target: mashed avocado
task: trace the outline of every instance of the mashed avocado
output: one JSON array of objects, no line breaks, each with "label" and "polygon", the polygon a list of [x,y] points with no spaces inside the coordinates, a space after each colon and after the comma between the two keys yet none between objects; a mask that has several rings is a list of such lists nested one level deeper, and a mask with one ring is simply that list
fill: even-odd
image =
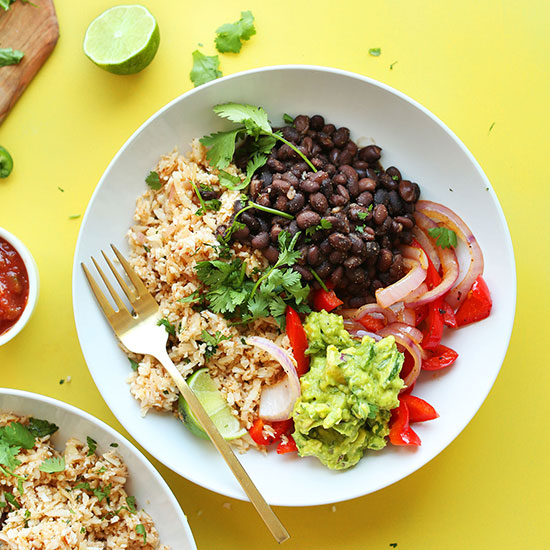
[{"label": "mashed avocado", "polygon": [[385,446],[385,437],[389,432],[388,424],[391,410],[399,405],[398,394],[404,383],[399,376],[404,356],[398,352],[393,336],[387,337],[378,342],[366,336],[360,343],[352,338],[344,328],[342,316],[323,312],[310,313],[304,326],[309,344],[307,352],[311,357],[310,369],[301,379],[302,394],[296,403],[293,414],[295,429],[294,436],[300,456],[315,456],[330,469],[345,469],[357,464],[366,449],[379,450]]}]

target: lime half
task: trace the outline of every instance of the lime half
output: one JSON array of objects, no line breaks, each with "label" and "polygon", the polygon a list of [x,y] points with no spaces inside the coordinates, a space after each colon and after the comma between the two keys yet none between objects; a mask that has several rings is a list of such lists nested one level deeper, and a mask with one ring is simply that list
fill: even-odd
[{"label": "lime half", "polygon": [[[239,422],[232,414],[229,406],[216,386],[208,372],[208,368],[205,367],[200,369],[191,375],[187,381],[190,387],[221,434],[227,441],[241,437],[246,433],[245,429],[241,427]],[[184,398],[180,395],[179,402],[180,410],[184,422],[190,431],[196,435],[203,438],[209,438],[192,412]]]},{"label": "lime half", "polygon": [[86,32],[83,45],[84,52],[96,65],[112,73],[123,75],[134,74],[144,69],[153,59],[158,49],[160,38],[158,25],[153,15],[142,5],[123,5],[112,7],[104,12],[91,22]]}]

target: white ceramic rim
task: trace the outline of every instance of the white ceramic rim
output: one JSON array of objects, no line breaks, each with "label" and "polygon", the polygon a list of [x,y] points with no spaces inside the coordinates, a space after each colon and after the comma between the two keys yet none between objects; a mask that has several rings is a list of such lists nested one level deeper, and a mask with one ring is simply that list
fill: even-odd
[{"label": "white ceramic rim", "polygon": [[86,412],[78,408],[66,403],[50,397],[35,393],[22,390],[4,388],[0,388],[0,395],[11,396],[34,400],[45,403],[81,418],[90,422],[116,440],[121,440],[135,456],[140,462],[142,467],[146,469],[152,474],[156,481],[162,488],[170,503],[177,513],[185,530],[192,547],[196,548],[196,544],[186,517],[179,503],[167,483],[156,469],[136,446],[118,432],[101,420]]},{"label": "white ceramic rim", "polygon": [[15,324],[2,335],[0,335],[0,346],[6,343],[16,336],[24,327],[29,320],[35,308],[38,299],[39,291],[39,272],[35,260],[25,245],[14,235],[0,226],[0,237],[6,240],[18,253],[21,257],[27,270],[29,286],[29,292],[26,306],[21,316]]},{"label": "white ceramic rim", "polygon": [[[369,77],[349,71],[324,66],[301,64],[288,64],[263,67],[243,71],[217,79],[181,94],[156,112],[135,130],[118,151],[106,168],[91,197],[88,204],[95,199],[104,180],[111,168],[134,139],[143,129],[177,102],[219,82],[241,77],[253,73],[284,70],[306,70],[330,73],[357,79],[389,92],[415,107],[439,126],[449,136],[468,158],[493,196],[497,213],[506,232],[503,236],[514,267],[512,276],[513,284],[509,291],[508,298],[513,304],[514,315],[510,318],[507,329],[500,337],[509,343],[514,323],[517,297],[517,277],[515,267],[515,257],[510,232],[501,206],[491,184],[477,160],[451,129],[447,125],[420,103],[392,87]],[[328,498],[307,506],[324,505],[353,499],[375,492],[406,478],[432,460],[453,442],[471,421],[487,397],[494,384],[506,355],[508,344],[494,360],[500,365],[496,371],[486,392],[475,409],[462,426],[448,433],[440,448],[423,463],[410,469],[405,475],[400,475],[375,485],[366,493],[359,487],[344,498]],[[185,478],[211,491],[237,499],[247,501],[246,497],[237,492],[221,491],[212,483],[197,480],[193,475]],[[79,232],[73,266],[73,313],[76,317],[74,296],[75,292],[76,278],[80,272],[79,259],[80,237]],[[269,502],[273,505],[294,507],[305,505],[301,503]],[[162,453],[154,448],[148,451],[163,464]],[[87,206],[80,229],[86,225],[90,210]],[[137,436],[133,435],[140,444],[146,446]],[[125,425],[124,419],[119,418],[120,422]]]}]

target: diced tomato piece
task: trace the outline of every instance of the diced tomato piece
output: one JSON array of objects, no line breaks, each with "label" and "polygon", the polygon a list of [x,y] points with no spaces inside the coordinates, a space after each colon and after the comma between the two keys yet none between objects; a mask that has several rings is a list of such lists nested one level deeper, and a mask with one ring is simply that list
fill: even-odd
[{"label": "diced tomato piece", "polygon": [[432,357],[423,360],[422,365],[422,369],[427,370],[437,370],[448,367],[454,363],[458,356],[457,352],[446,346],[441,344],[434,348]]},{"label": "diced tomato piece", "polygon": [[[254,421],[253,426],[249,429],[249,433],[253,440],[259,445],[269,445],[278,441],[279,441],[282,435],[288,433],[293,430],[293,419],[290,419],[282,421],[267,422],[260,418],[259,418]],[[263,431],[265,425],[271,426],[274,432],[274,435],[264,436]]]},{"label": "diced tomato piece", "polygon": [[323,288],[314,290],[313,295],[313,302],[315,310],[318,311],[324,310],[328,312],[332,311],[334,309],[344,303],[336,295],[334,291],[332,290],[325,291]]},{"label": "diced tomato piece", "polygon": [[473,284],[465,300],[456,313],[456,321],[458,326],[463,326],[487,318],[491,312],[492,306],[492,299],[487,284],[480,275]]},{"label": "diced tomato piece", "polygon": [[451,328],[457,328],[458,326],[455,315],[454,311],[450,305],[443,299],[441,311],[442,310],[443,321],[445,325]]},{"label": "diced tomato piece", "polygon": [[366,330],[375,333],[383,328],[384,328],[385,324],[383,320],[370,315],[364,315],[363,317],[356,319]]},{"label": "diced tomato piece", "polygon": [[439,415],[433,407],[423,399],[409,394],[400,395],[400,400],[405,402],[407,406],[409,414],[409,423],[428,421],[439,417]]},{"label": "diced tomato piece", "polygon": [[280,454],[285,454],[291,452],[297,452],[297,447],[294,438],[289,433],[287,436],[288,441],[286,443],[280,442],[277,447],[277,453]]},{"label": "diced tomato piece", "polygon": [[295,310],[289,306],[287,306],[286,313],[286,332],[288,336],[297,365],[296,369],[298,376],[301,376],[309,370],[309,357],[305,354],[308,344],[306,334],[299,316]]},{"label": "diced tomato piece", "polygon": [[392,410],[392,414],[390,422],[390,427],[389,440],[394,445],[418,446],[421,445],[421,441],[419,437],[409,425],[409,413],[406,401],[400,400],[399,407]]}]

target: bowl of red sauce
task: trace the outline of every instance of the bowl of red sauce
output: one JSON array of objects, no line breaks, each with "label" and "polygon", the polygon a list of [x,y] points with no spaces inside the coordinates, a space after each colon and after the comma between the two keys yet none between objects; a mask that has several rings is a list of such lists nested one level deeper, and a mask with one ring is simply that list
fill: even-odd
[{"label": "bowl of red sauce", "polygon": [[37,301],[39,288],[39,280],[37,266],[29,251],[17,237],[0,227],[0,346],[6,343],[18,334],[26,324],[31,316]]}]

